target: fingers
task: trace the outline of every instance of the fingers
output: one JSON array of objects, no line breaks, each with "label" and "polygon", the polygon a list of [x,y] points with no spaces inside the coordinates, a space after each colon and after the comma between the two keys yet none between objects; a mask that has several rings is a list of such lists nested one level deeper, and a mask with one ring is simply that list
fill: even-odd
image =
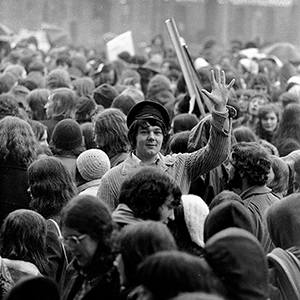
[{"label": "fingers", "polygon": [[212,70],[210,71],[211,79],[211,84],[213,88],[216,83],[215,75],[214,70]]},{"label": "fingers", "polygon": [[232,79],[230,83],[228,84],[227,89],[230,90],[233,86],[235,82],[235,79]]},{"label": "fingers", "polygon": [[221,73],[221,83],[224,87],[226,84],[226,79],[224,70],[222,70]]}]

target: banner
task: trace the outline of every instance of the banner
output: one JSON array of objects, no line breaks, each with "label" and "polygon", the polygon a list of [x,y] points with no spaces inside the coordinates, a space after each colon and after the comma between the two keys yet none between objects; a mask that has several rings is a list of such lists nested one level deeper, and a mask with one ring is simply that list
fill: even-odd
[{"label": "banner", "polygon": [[111,40],[106,43],[106,47],[108,59],[109,61],[113,61],[117,59],[118,55],[122,52],[127,51],[131,56],[136,54],[135,53],[134,46],[131,30],[117,36]]}]

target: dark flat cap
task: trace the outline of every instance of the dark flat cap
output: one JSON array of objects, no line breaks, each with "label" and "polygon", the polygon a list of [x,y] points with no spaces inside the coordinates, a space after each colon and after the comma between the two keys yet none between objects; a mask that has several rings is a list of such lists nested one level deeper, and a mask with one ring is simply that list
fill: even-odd
[{"label": "dark flat cap", "polygon": [[170,121],[170,117],[168,112],[164,106],[158,103],[153,101],[146,100],[144,101],[139,102],[132,107],[127,116],[127,125],[129,129],[130,127],[135,120],[148,119],[155,119],[160,121],[164,123],[167,128],[169,127]]}]

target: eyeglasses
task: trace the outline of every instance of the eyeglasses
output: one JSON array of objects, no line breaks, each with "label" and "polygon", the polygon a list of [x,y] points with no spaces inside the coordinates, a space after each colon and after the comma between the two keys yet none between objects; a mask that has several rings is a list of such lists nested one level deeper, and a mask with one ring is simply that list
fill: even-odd
[{"label": "eyeglasses", "polygon": [[60,236],[60,240],[65,246],[74,247],[80,244],[82,240],[83,240],[88,236],[87,234],[83,234],[83,235],[76,237],[78,236],[61,237]]}]

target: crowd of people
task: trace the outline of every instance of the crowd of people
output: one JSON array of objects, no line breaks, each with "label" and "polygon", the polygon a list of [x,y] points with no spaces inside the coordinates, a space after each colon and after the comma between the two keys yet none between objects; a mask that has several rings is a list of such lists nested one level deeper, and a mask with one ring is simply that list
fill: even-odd
[{"label": "crowd of people", "polygon": [[165,46],[162,36],[156,36],[143,54],[131,55],[124,50],[115,61],[108,61],[105,50],[70,47],[53,48],[47,53],[41,52],[35,39],[26,40],[12,48],[1,41],[0,87],[0,298],[8,300],[28,299],[79,300],[300,300],[300,87],[300,55],[284,62],[271,55],[262,55],[254,43],[231,42],[231,49],[216,53],[216,40],[210,40],[203,44],[197,57],[191,57],[200,85],[199,98],[208,100],[211,105],[203,104],[204,112],[190,95],[176,53]]}]

